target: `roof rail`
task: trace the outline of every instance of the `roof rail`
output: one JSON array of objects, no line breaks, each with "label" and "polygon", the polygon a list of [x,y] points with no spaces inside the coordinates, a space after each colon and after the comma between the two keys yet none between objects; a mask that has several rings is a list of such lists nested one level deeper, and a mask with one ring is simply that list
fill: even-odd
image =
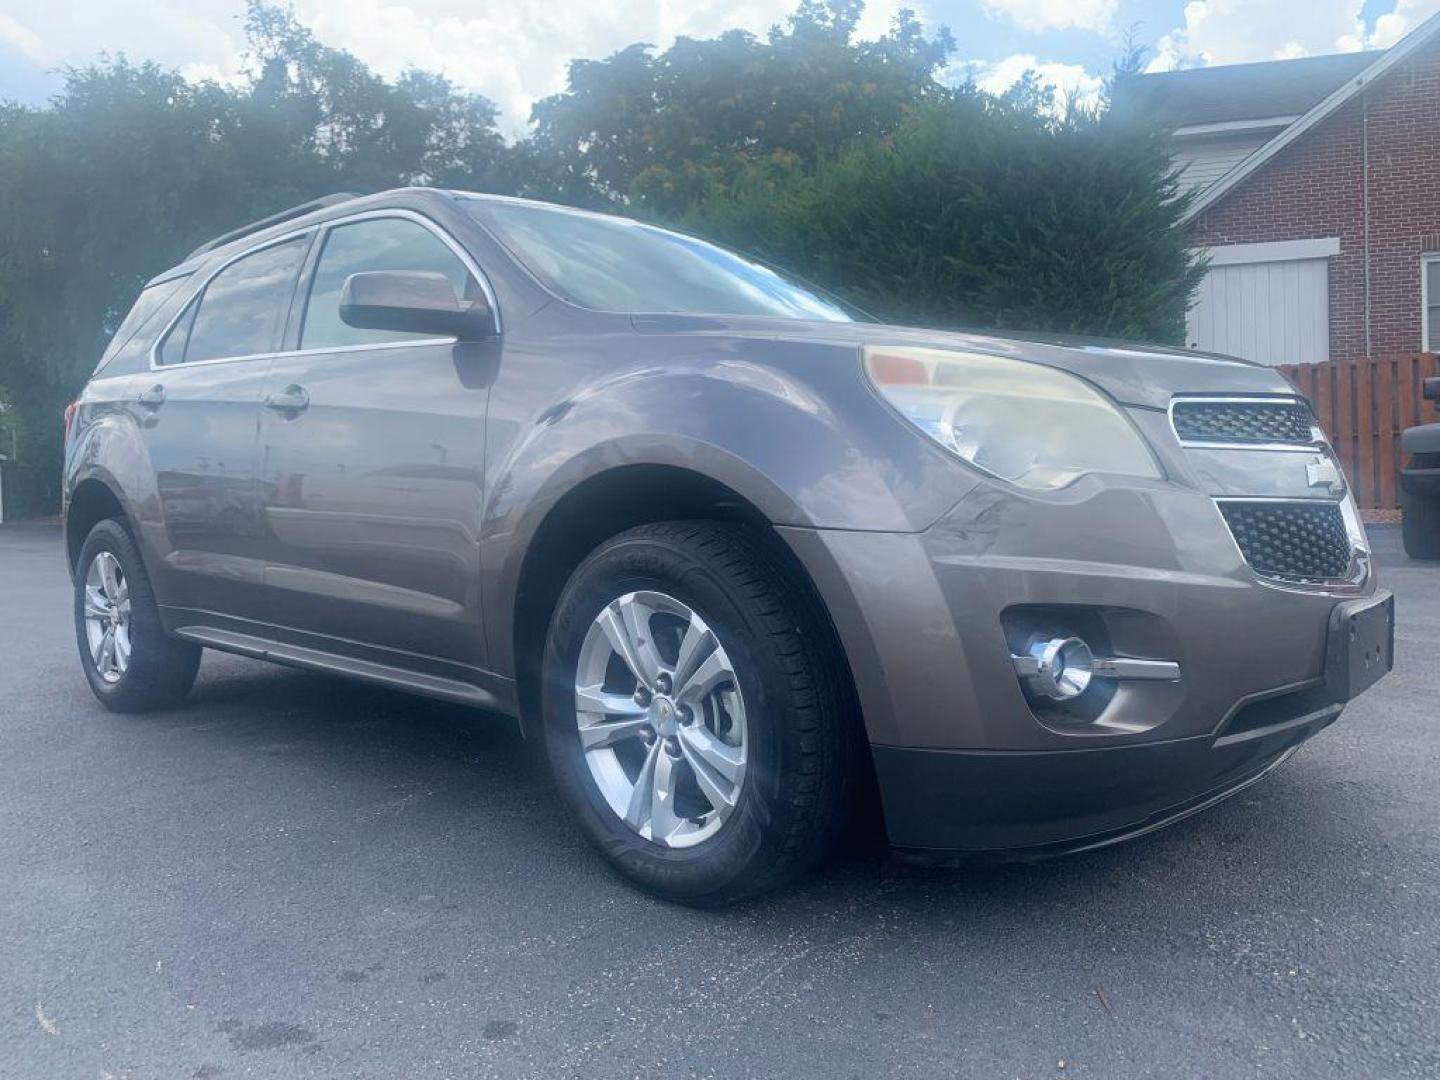
[{"label": "roof rail", "polygon": [[186,257],[186,261],[202,254],[269,227],[322,209],[358,198],[358,192],[340,192],[324,196],[273,214],[223,234],[200,245]]}]

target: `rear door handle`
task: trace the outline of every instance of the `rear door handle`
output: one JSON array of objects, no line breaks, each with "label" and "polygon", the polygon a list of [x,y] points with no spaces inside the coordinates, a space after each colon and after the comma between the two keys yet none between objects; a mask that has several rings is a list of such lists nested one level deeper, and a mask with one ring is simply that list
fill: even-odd
[{"label": "rear door handle", "polygon": [[162,384],[155,384],[140,393],[137,397],[137,401],[140,405],[152,409],[158,409],[165,401],[165,390]]},{"label": "rear door handle", "polygon": [[298,414],[308,408],[310,401],[308,394],[303,387],[296,385],[290,385],[284,389],[268,396],[265,401],[265,407],[284,414]]}]

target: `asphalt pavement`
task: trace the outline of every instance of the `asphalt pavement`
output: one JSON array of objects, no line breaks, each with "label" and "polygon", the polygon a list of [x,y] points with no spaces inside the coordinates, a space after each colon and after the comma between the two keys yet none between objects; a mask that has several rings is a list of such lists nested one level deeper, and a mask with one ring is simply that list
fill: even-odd
[{"label": "asphalt pavement", "polygon": [[733,912],[700,914],[643,898],[611,875],[581,841],[553,799],[543,770],[509,725],[485,714],[210,652],[190,702],[176,712],[138,717],[109,716],[92,699],[75,658],[68,585],[54,529],[0,527],[0,1078],[663,1078],[1440,1077],[1440,565],[1406,561],[1393,528],[1373,529],[1384,582],[1398,594],[1397,669],[1274,775],[1218,807],[1138,842],[1037,865],[934,871],[897,866],[875,851],[852,850],[790,893]]}]

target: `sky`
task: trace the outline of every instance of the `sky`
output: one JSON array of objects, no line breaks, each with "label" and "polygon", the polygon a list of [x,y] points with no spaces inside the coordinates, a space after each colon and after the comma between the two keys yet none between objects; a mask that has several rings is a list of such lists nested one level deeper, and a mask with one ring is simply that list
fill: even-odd
[{"label": "sky", "polygon": [[[1440,8],[1440,0],[868,0],[860,36],[878,37],[899,7],[911,7],[927,27],[949,26],[958,47],[946,78],[958,82],[971,77],[986,90],[1001,91],[1031,68],[1066,94],[1093,95],[1130,34],[1148,49],[1152,69],[1231,63],[1388,47]],[[407,0],[292,0],[297,16],[328,44],[349,50],[387,77],[412,67],[441,72],[465,89],[481,92],[499,104],[506,134],[523,135],[532,103],[564,88],[566,64],[572,58],[601,58],[638,40],[664,48],[678,36],[707,37],[736,26],[760,34],[794,10],[796,0]],[[0,0],[0,97],[40,105],[60,87],[59,68],[86,63],[102,53],[154,60],[194,78],[235,79],[242,67],[244,0]]]}]

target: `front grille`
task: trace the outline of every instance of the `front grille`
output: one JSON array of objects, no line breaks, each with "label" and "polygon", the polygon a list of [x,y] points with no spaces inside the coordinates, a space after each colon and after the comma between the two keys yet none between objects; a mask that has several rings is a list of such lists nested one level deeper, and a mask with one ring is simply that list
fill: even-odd
[{"label": "front grille", "polygon": [[1339,505],[1327,502],[1223,501],[1219,506],[1243,556],[1256,574],[1295,583],[1310,583],[1343,579],[1349,570],[1352,551]]},{"label": "front grille", "polygon": [[1313,440],[1313,417],[1308,407],[1303,402],[1284,400],[1269,402],[1241,401],[1182,401],[1175,401],[1172,412],[1175,431],[1182,441],[1246,445],[1275,443],[1310,444]]}]

